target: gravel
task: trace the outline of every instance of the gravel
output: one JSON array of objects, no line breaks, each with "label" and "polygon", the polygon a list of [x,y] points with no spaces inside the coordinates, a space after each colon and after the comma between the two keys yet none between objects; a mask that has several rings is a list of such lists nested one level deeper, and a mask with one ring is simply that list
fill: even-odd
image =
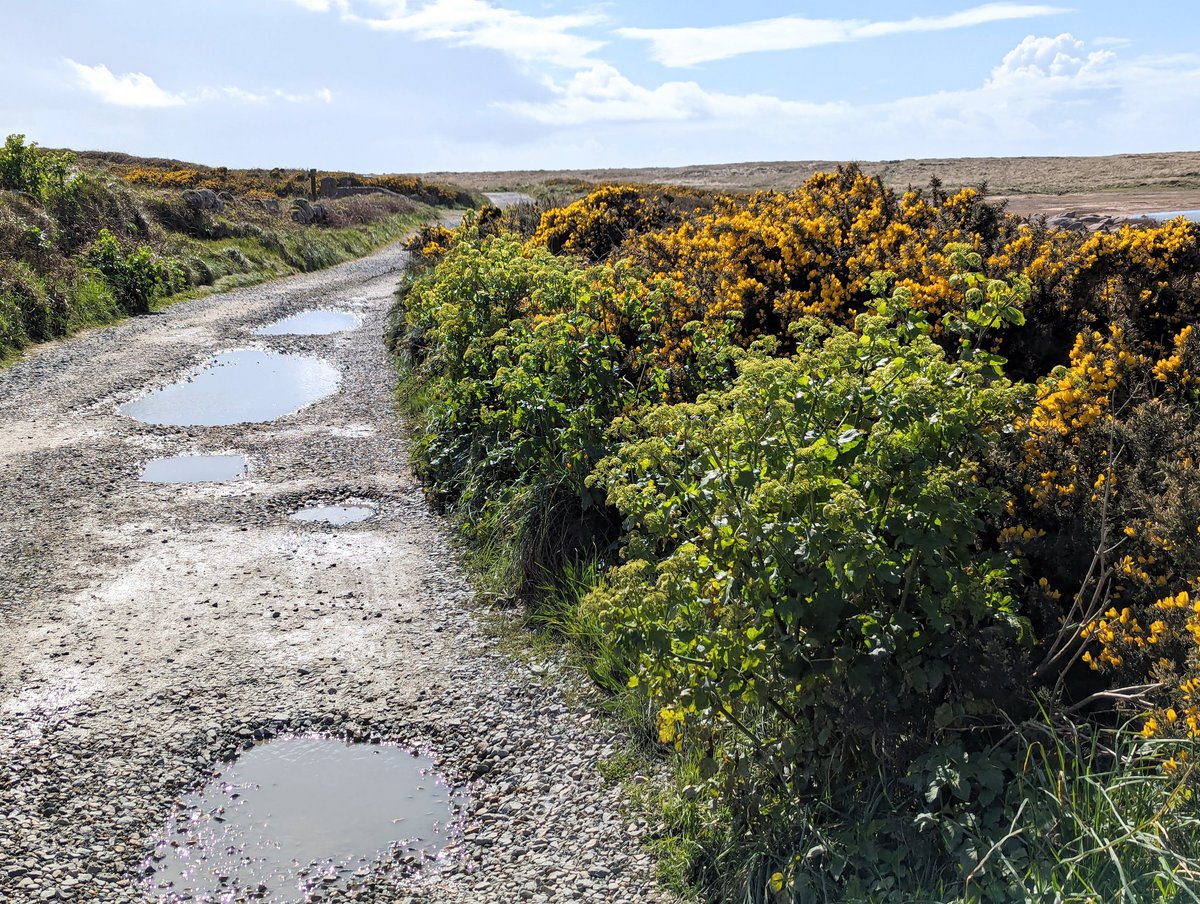
[{"label": "gravel", "polygon": [[[586,684],[554,661],[529,668],[502,652],[456,563],[445,525],[430,512],[411,473],[393,403],[394,376],[380,338],[404,254],[395,248],[321,273],[174,305],[166,311],[36,350],[0,377],[0,714],[0,901],[144,901],[154,844],[183,794],[201,785],[236,752],[274,736],[302,732],[404,743],[427,752],[470,795],[460,834],[441,861],[416,868],[399,854],[309,897],[314,901],[443,902],[514,901],[666,902],[675,899],[654,884],[654,862],[639,844],[653,830],[627,813],[621,788],[604,783],[595,767],[623,743],[619,729],[588,709]],[[270,424],[201,428],[147,426],[116,414],[116,406],[183,373],[218,351],[248,347],[318,354],[344,374],[337,394]],[[137,482],[141,466],[153,456],[245,453],[249,476],[223,484],[164,485]],[[253,328],[315,305],[358,312],[364,325],[351,333],[309,337],[252,337]],[[349,503],[375,506],[374,518],[339,528],[288,520],[299,507]],[[254,888],[229,900],[256,900]]]}]

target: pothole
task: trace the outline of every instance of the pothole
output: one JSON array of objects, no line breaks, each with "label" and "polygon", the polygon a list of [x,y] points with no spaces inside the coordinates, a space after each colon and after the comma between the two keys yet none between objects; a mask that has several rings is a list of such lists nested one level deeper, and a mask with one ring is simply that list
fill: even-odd
[{"label": "pothole", "polygon": [[149,424],[169,426],[220,426],[242,423],[263,423],[290,414],[336,391],[340,381],[340,372],[327,362],[311,356],[281,354],[252,349],[219,353],[199,370],[183,380],[166,386],[120,406],[120,413]]},{"label": "pothole", "polygon": [[438,857],[457,832],[457,819],[467,802],[438,775],[433,760],[394,745],[353,743],[322,737],[281,737],[246,751],[200,791],[184,798],[184,810],[169,820],[147,863],[147,890],[152,898],[169,901],[225,902],[248,892],[257,900],[281,902],[307,901],[316,889],[330,890],[369,873],[372,864],[385,861],[415,868]]},{"label": "pothole", "polygon": [[153,459],[145,465],[139,478],[141,482],[156,483],[198,483],[230,481],[245,476],[247,469],[246,459],[241,455],[186,455],[174,457]]},{"label": "pothole", "polygon": [[255,330],[253,335],[264,336],[295,335],[325,335],[355,329],[362,323],[361,318],[353,313],[323,309],[308,309],[274,322]]},{"label": "pothole", "polygon": [[291,514],[290,518],[296,521],[322,523],[334,526],[342,526],[366,520],[374,516],[377,512],[376,508],[364,505],[323,505],[305,507]]}]

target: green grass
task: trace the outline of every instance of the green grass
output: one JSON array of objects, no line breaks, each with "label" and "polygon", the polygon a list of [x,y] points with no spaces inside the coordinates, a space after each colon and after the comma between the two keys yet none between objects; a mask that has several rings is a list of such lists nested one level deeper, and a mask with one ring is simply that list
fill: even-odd
[{"label": "green grass", "polygon": [[[203,240],[180,235],[167,236],[161,255],[181,265],[198,284],[152,302],[152,310],[162,310],[178,302],[250,286],[297,273],[326,268],[367,254],[402,238],[433,215],[432,209],[423,207],[411,212],[393,215],[367,225],[339,228],[298,228],[260,229],[248,237]],[[66,290],[67,316],[64,336],[69,336],[87,328],[102,327],[123,319],[126,315],[114,299],[112,288],[93,271],[80,270]],[[0,366],[9,366],[32,344],[19,325],[19,312],[4,303],[0,307]],[[39,279],[37,289],[47,290]]]},{"label": "green grass", "polygon": [[[1124,902],[1200,902],[1200,762],[1200,745],[1189,741],[1147,740],[1129,727],[1085,733],[1045,723],[1030,726],[1024,766],[1010,795],[1009,810],[1016,810],[1007,832],[986,850],[982,869],[1045,900]],[[1183,763],[1167,773],[1161,765],[1172,757],[1178,762]]]},{"label": "green grass", "polygon": [[156,302],[155,308],[160,309],[178,301],[254,285],[284,276],[326,268],[365,255],[402,238],[433,214],[429,208],[397,215],[373,224],[339,229],[309,229],[297,235],[290,230],[261,230],[259,236],[206,240],[177,236],[169,244],[170,254],[190,269],[199,270],[212,280],[208,285],[197,285]]}]

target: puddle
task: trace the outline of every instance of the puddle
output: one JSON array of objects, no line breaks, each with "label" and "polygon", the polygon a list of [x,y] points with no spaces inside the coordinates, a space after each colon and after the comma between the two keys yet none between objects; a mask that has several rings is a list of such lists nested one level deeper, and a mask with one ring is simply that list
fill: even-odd
[{"label": "puddle", "polygon": [[169,458],[156,458],[147,463],[139,478],[142,482],[157,483],[183,483],[222,482],[236,479],[246,475],[247,463],[242,455],[186,455]]},{"label": "puddle", "polygon": [[1200,222],[1200,209],[1195,209],[1191,210],[1183,210],[1147,213],[1145,216],[1160,222],[1164,222],[1181,216],[1193,222]]},{"label": "puddle", "polygon": [[290,518],[297,521],[325,523],[334,526],[340,526],[367,520],[376,514],[376,508],[364,506],[330,505],[307,507],[292,514]]},{"label": "puddle", "polygon": [[484,195],[492,205],[501,209],[517,205],[523,203],[530,203],[535,202],[534,198],[527,194],[519,192],[488,192]]},{"label": "puddle", "polygon": [[175,426],[218,426],[242,423],[262,423],[290,414],[336,391],[341,375],[332,365],[318,358],[300,355],[287,355],[251,349],[219,353],[190,377],[161,388],[121,406],[118,412],[148,424]]},{"label": "puddle", "polygon": [[256,900],[279,902],[303,901],[314,888],[331,890],[390,851],[410,850],[416,862],[435,858],[453,835],[464,800],[438,777],[432,760],[392,745],[352,744],[329,738],[289,737],[268,742],[245,752],[202,790],[183,799],[187,809],[169,821],[148,863],[155,870],[146,881],[150,896],[162,901],[228,902],[249,891]]},{"label": "puddle", "polygon": [[323,309],[309,309],[269,324],[254,331],[254,335],[263,336],[294,335],[324,335],[353,329],[361,325],[361,319],[357,314]]}]

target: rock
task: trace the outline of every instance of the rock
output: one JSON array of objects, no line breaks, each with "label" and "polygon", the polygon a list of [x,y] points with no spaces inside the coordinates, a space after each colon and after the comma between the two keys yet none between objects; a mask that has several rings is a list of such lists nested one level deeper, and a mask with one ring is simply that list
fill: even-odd
[{"label": "rock", "polygon": [[226,201],[209,189],[188,189],[183,192],[183,198],[188,207],[196,211],[220,213],[224,211]]},{"label": "rock", "polygon": [[313,215],[312,206],[307,199],[298,198],[293,200],[291,216],[292,220],[303,225],[311,224],[313,220]]}]

